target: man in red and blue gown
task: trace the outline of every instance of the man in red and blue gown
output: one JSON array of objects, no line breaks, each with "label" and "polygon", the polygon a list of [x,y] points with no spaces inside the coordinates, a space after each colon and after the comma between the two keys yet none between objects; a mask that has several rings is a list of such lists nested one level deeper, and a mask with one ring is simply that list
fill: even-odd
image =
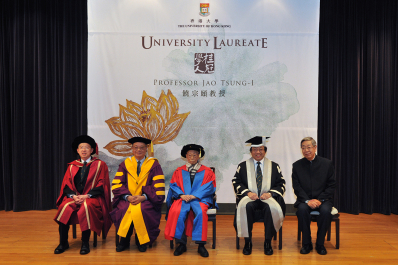
[{"label": "man in red and blue gown", "polygon": [[201,164],[200,161],[204,156],[205,152],[202,146],[194,144],[190,144],[183,147],[180,155],[187,160],[186,165],[179,167],[174,173],[171,180],[170,187],[167,198],[167,204],[169,208],[168,217],[165,230],[165,239],[172,240],[175,238],[178,245],[174,253],[176,257],[186,252],[187,239],[186,235],[191,236],[198,246],[198,253],[203,257],[209,257],[208,252],[204,246],[207,240],[207,233],[208,221],[207,210],[213,203],[213,199],[216,188],[216,181],[214,172],[209,168]]}]

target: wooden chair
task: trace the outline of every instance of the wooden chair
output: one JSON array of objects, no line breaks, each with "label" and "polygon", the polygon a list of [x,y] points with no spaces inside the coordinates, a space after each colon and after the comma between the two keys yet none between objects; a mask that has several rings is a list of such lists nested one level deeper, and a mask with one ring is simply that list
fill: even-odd
[{"label": "wooden chair", "polygon": [[[275,231],[275,233],[273,239],[276,240],[277,238],[278,233],[279,232],[279,240],[278,249],[281,250],[282,248],[282,226],[279,231]],[[255,216],[255,223],[260,222],[264,222],[264,220],[261,215],[262,212],[260,211],[256,211]],[[236,249],[239,249],[240,247],[239,242],[239,238],[237,234],[236,235]]]},{"label": "wooden chair", "polygon": [[[208,220],[209,221],[211,221],[213,225],[213,230],[212,249],[215,249],[216,245],[216,217],[217,209],[215,208],[211,208],[207,210]],[[170,248],[173,249],[174,247],[174,240],[170,240]],[[216,194],[215,193],[213,196],[213,204],[214,206],[217,198]],[[209,167],[211,168],[214,173],[215,171],[215,167]]]},{"label": "wooden chair", "polygon": [[[340,237],[340,223],[339,214],[336,208],[334,206],[332,209],[332,222],[335,222],[336,236],[336,249],[339,249]],[[311,216],[311,221],[313,222],[317,222],[317,218],[319,214],[319,211],[312,211],[310,212]],[[302,232],[301,227],[298,226],[298,231],[297,240],[300,241],[301,241],[301,236]],[[330,241],[331,239],[331,224],[327,232],[327,241]]]}]

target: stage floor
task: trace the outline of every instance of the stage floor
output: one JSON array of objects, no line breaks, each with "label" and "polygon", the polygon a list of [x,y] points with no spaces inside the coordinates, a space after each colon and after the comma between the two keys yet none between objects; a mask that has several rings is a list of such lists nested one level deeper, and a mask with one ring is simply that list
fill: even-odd
[{"label": "stage floor", "polygon": [[[160,227],[161,233],[155,245],[144,253],[140,253],[134,244],[126,251],[119,253],[115,252],[115,230],[113,226],[104,242],[99,236],[97,248],[92,247],[92,236],[90,240],[91,253],[84,256],[79,254],[81,244],[80,237],[82,236],[78,225],[77,230],[77,239],[72,239],[72,228],[69,233],[69,240],[70,248],[62,254],[56,255],[52,253],[59,242],[58,225],[52,220],[56,212],[55,210],[43,211],[11,212],[0,211],[0,264],[163,264],[198,264],[203,263],[216,264],[262,264],[270,262],[276,264],[398,264],[398,216],[377,214],[369,215],[364,214],[356,215],[340,214],[340,249],[334,249],[336,241],[334,223],[332,223],[332,234],[331,241],[326,241],[325,246],[328,252],[326,256],[317,255],[316,251],[306,255],[299,254],[301,243],[297,241],[297,220],[295,216],[287,216],[283,225],[283,250],[277,250],[277,241],[273,241],[274,256],[265,256],[263,252],[263,225],[258,223],[254,225],[253,251],[251,256],[243,256],[242,251],[244,240],[240,240],[241,247],[238,251],[235,246],[235,231],[233,227],[233,215],[217,215],[217,242],[216,249],[211,249],[212,222],[209,222],[208,241],[207,248],[210,254],[210,258],[201,258],[197,252],[197,245],[189,240],[187,252],[178,257],[173,256],[173,250],[169,246],[169,241],[164,239],[165,220],[163,215]],[[313,243],[316,238],[316,224],[312,222]]]}]

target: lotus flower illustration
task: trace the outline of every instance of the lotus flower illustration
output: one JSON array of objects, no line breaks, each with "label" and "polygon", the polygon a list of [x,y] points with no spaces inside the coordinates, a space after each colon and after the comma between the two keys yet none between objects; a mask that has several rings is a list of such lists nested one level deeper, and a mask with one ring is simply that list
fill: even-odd
[{"label": "lotus flower illustration", "polygon": [[178,134],[183,124],[190,112],[178,114],[179,108],[179,103],[169,89],[167,95],[162,91],[158,100],[150,96],[144,91],[142,96],[141,105],[130,100],[126,100],[126,107],[121,105],[119,111],[119,117],[113,117],[105,121],[114,135],[123,139],[110,142],[104,148],[108,150],[113,155],[126,157],[132,155],[132,149],[127,140],[133,137],[139,136],[151,139],[153,144],[163,144],[173,140]]}]

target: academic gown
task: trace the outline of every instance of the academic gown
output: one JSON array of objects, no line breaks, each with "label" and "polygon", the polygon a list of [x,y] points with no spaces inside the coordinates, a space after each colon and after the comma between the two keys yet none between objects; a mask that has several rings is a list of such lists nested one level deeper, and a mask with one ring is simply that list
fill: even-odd
[{"label": "academic gown", "polygon": [[[60,191],[60,195],[56,203],[58,210],[54,220],[64,224],[80,224],[81,232],[89,229],[100,235],[103,227],[106,236],[112,224],[109,212],[111,208],[111,202],[109,176],[109,172],[106,163],[97,158],[93,158],[88,164],[89,166],[89,170],[86,182],[82,193],[78,192],[74,183],[75,177],[81,177],[77,174],[83,165],[83,164],[79,159],[70,163],[64,177]],[[72,191],[78,195],[86,195],[93,189],[103,186],[103,194],[90,198],[86,199],[83,204],[79,205],[75,204],[74,200],[65,196],[64,191],[67,186]]]},{"label": "academic gown", "polygon": [[[150,157],[145,159],[141,166],[141,170],[139,176],[137,176],[137,162],[134,156],[128,158],[119,165],[118,171],[112,183],[112,191],[114,195],[112,204],[114,209],[110,214],[116,228],[118,235],[125,238],[132,223],[133,223],[140,244],[152,243],[158,236],[160,232],[159,226],[161,217],[161,207],[165,197],[165,187],[164,176],[160,165],[157,159]],[[136,205],[133,205],[124,199],[124,195],[142,195],[144,193],[148,199]]]},{"label": "academic gown", "polygon": [[[172,177],[166,203],[169,209],[165,232],[165,238],[172,241],[174,237],[180,240],[185,228],[187,236],[191,236],[193,241],[207,241],[207,226],[208,220],[207,211],[213,202],[213,197],[216,190],[216,181],[214,172],[208,167],[201,165],[195,175],[194,180],[191,187],[190,172],[187,171],[186,165],[177,168]],[[180,197],[180,195],[192,195],[198,198],[188,202],[183,201]]]},{"label": "academic gown", "polygon": [[[251,192],[258,193],[256,182],[256,178],[253,159],[253,157],[239,164],[234,177],[232,181],[236,197],[237,208],[235,212],[234,226],[238,234],[238,237],[249,237],[246,209],[246,204],[253,201],[248,197],[248,193]],[[285,190],[285,182],[278,164],[264,157],[263,164],[264,165],[263,174],[262,187],[261,194],[267,192],[271,192],[272,197],[266,200],[260,200],[264,203],[267,203],[270,208],[273,220],[275,230],[278,231],[282,225],[286,210],[285,203],[283,197]]]}]

